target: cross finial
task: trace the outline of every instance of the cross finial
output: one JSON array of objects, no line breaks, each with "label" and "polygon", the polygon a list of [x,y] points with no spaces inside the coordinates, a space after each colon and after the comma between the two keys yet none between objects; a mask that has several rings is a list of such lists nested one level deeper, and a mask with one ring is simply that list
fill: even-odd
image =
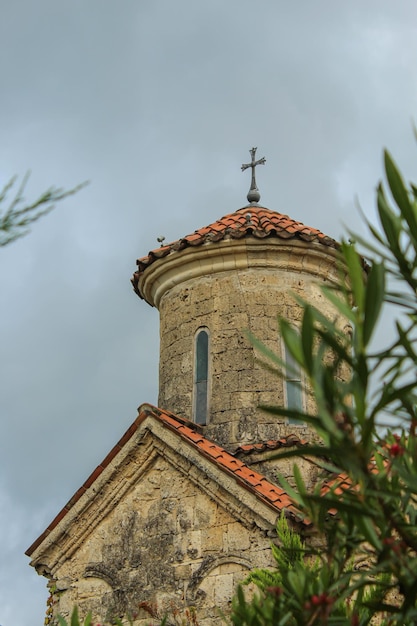
[{"label": "cross finial", "polygon": [[255,175],[255,167],[258,165],[265,164],[266,160],[264,157],[258,160],[255,160],[255,156],[257,148],[253,147],[250,151],[251,155],[251,163],[246,164],[242,164],[241,169],[243,171],[250,167],[251,167],[252,171],[251,182],[251,186],[247,196],[249,203],[252,204],[259,202],[260,198],[260,194],[256,184]]}]

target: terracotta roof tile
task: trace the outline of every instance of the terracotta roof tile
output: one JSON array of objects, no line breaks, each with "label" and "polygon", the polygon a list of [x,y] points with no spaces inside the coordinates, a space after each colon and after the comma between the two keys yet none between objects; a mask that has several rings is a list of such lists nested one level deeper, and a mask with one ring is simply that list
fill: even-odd
[{"label": "terracotta roof tile", "polygon": [[[284,491],[276,487],[270,483],[265,479],[261,481],[261,484],[256,487],[258,493],[264,495],[273,502],[280,502],[283,495],[286,495]],[[291,502],[288,497],[287,497],[289,502]]]},{"label": "terracotta roof tile", "polygon": [[183,423],[182,425],[178,420],[176,420],[169,415],[166,415],[166,422],[168,423],[176,429],[178,430],[179,429],[183,427]]},{"label": "terracotta roof tile", "polygon": [[195,432],[192,428],[181,426],[178,430],[179,434],[181,434],[191,441],[195,443],[198,443],[203,441],[203,437],[199,434]]},{"label": "terracotta roof tile", "polygon": [[216,462],[221,465],[230,469],[234,472],[236,469],[240,469],[242,464],[241,462],[240,462],[228,453],[224,452],[222,455],[216,458]]},{"label": "terracotta roof tile", "polygon": [[243,478],[247,483],[255,487],[262,486],[262,481],[264,477],[260,474],[258,472],[248,471],[246,466],[243,468],[238,468],[235,472],[236,476]]},{"label": "terracotta roof tile", "polygon": [[[256,495],[279,512],[286,509],[297,515],[297,511],[291,499],[283,489],[267,480],[263,475],[255,471],[234,456],[217,445],[212,443],[203,436],[197,437],[193,429],[184,427],[178,431],[185,438],[212,462],[235,477],[238,483]],[[167,412],[155,409],[153,416],[172,429],[171,420],[165,419],[170,416],[175,422],[175,417]],[[191,422],[189,426],[194,426]]]},{"label": "terracotta roof tile", "polygon": [[[335,495],[342,495],[346,491],[352,490],[352,482],[347,474],[340,474],[338,475],[334,475],[324,482],[321,488],[321,493],[323,496],[332,491]],[[335,513],[335,510],[330,510],[329,513]]]},{"label": "terracotta roof tile", "polygon": [[206,451],[209,454],[214,458],[216,459],[219,457],[223,454],[223,449],[215,444],[212,443],[206,439],[203,439],[200,444],[199,447],[202,451]]},{"label": "terracotta roof tile", "polygon": [[201,235],[196,233],[196,234],[189,235],[187,239],[189,243],[193,242],[195,240],[200,241],[201,239]]},{"label": "terracotta roof tile", "polygon": [[215,222],[196,231],[178,240],[154,250],[137,260],[138,270],[131,279],[136,291],[138,279],[145,269],[158,259],[168,255],[173,251],[178,251],[190,246],[202,245],[209,242],[216,242],[227,238],[236,239],[251,236],[256,238],[275,237],[283,239],[299,239],[309,242],[315,241],[327,246],[334,248],[338,246],[337,242],[317,229],[305,225],[283,214],[275,212],[260,206],[248,206],[226,215]]},{"label": "terracotta roof tile", "polygon": [[306,446],[308,442],[299,438],[296,434],[291,434],[278,440],[269,440],[265,442],[259,442],[240,446],[235,450],[234,454],[238,456],[241,454],[244,455],[260,453],[270,450],[274,450],[282,448],[293,447],[293,446],[300,447]]}]

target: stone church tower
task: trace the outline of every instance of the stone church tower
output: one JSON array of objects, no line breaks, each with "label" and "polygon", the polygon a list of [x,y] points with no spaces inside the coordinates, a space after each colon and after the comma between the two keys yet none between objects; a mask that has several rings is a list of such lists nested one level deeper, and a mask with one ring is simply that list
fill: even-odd
[{"label": "stone church tower", "polygon": [[[295,373],[281,379],[262,365],[248,336],[247,330],[285,361],[287,357],[278,330],[278,315],[297,325],[302,315],[302,308],[293,294],[321,309],[325,307],[320,285],[335,283],[338,279],[335,241],[318,231],[259,205],[260,196],[253,173],[248,205],[177,241],[153,251],[146,257],[138,260],[138,269],[132,281],[137,294],[160,312],[159,406],[202,425],[207,436],[232,451],[239,445],[287,436],[294,431],[294,425],[285,420],[277,425],[277,419],[258,409],[262,405],[277,405],[314,410],[310,400],[301,393],[301,378]],[[306,429],[297,427],[297,434],[307,435]],[[253,149],[251,165],[256,163]]]},{"label": "stone church tower", "polygon": [[[314,410],[312,399],[305,392],[301,376],[286,353],[278,333],[277,316],[282,316],[297,325],[303,312],[294,294],[322,309],[325,305],[319,286],[337,283],[337,243],[319,231],[262,206],[255,180],[255,167],[266,160],[255,160],[255,149],[251,149],[252,161],[241,168],[253,170],[248,205],[168,245],[163,245],[139,260],[132,281],[136,294],[160,311],[159,408],[144,403],[130,428],[27,552],[36,571],[48,578],[51,595],[48,614],[52,623],[58,613],[68,617],[74,605],[100,622],[133,614],[135,625],[149,623],[149,613],[196,608],[200,626],[222,624],[218,609],[227,612],[234,589],[251,568],[272,565],[270,545],[278,515],[283,511],[297,524],[291,500],[278,483],[276,465],[269,457],[282,447],[300,446],[313,435],[306,426],[275,418],[258,407],[266,404]],[[263,367],[247,334],[247,330],[282,358],[288,368],[280,378]],[[300,467],[308,480],[314,481],[314,472],[305,459]],[[283,461],[278,471],[291,478],[291,464]]]}]

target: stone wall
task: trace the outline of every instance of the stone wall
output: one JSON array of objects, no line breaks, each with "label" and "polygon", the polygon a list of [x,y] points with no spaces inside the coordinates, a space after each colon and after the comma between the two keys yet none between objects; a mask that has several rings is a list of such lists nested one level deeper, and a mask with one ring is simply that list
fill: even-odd
[{"label": "stone wall", "polygon": [[222,624],[218,609],[228,612],[233,591],[252,566],[272,566],[269,534],[256,525],[240,522],[158,454],[148,471],[68,558],[61,561],[51,574],[57,589],[55,612],[68,617],[74,605],[78,605],[81,616],[91,610],[96,621],[101,622],[112,617],[137,614],[134,624],[148,624],[150,618],[148,612],[140,607],[141,603],[157,608],[161,616],[166,611],[181,610],[188,606],[195,606],[201,626]]},{"label": "stone wall", "polygon": [[[254,249],[235,250],[236,241],[230,243],[237,267],[219,271],[218,261],[197,259],[201,271],[191,270],[178,277],[178,283],[164,290],[159,279],[159,290],[162,294],[158,304],[160,312],[160,381],[159,406],[189,419],[192,417],[194,348],[195,334],[200,327],[207,327],[210,338],[209,388],[209,420],[205,430],[205,435],[229,449],[239,444],[278,438],[296,431],[300,437],[313,436],[307,427],[290,425],[261,411],[258,407],[263,404],[285,406],[285,387],[283,379],[265,368],[246,333],[247,330],[279,356],[283,358],[283,344],[279,335],[277,317],[281,316],[297,325],[301,320],[303,309],[293,296],[298,295],[327,314],[334,313],[321,292],[320,284],[333,284],[338,275],[333,250],[310,249],[307,243],[291,242],[291,254],[283,243],[273,241],[258,248],[255,241]],[[308,393],[304,399],[306,410],[315,411],[313,402]],[[195,257],[201,250],[191,250]]]}]

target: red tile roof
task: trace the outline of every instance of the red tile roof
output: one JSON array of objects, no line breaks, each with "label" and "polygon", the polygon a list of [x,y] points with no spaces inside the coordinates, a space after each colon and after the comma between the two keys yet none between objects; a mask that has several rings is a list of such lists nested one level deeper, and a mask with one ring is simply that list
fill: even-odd
[{"label": "red tile roof", "polygon": [[168,412],[149,405],[142,405],[139,410],[139,415],[120,440],[72,497],[36,541],[26,550],[26,555],[30,556],[65,516],[81,497],[93,484],[98,477],[111,462],[115,458],[138,429],[144,420],[149,417],[155,419],[165,427],[175,432],[184,440],[206,458],[231,476],[242,486],[279,513],[284,509],[298,516],[297,511],[291,499],[285,491],[269,481],[261,474],[253,470],[225,450],[202,435],[195,424]]},{"label": "red tile roof", "polygon": [[234,453],[236,455],[240,454],[245,455],[260,453],[270,450],[276,450],[280,448],[297,447],[305,446],[309,443],[305,440],[301,440],[296,434],[291,434],[278,440],[270,440],[263,442],[242,445],[237,448]]},{"label": "red tile roof", "polygon": [[308,242],[318,242],[326,246],[334,248],[338,246],[337,242],[320,231],[296,221],[286,215],[272,211],[264,207],[251,205],[242,208],[233,213],[226,215],[217,221],[190,234],[178,240],[149,252],[148,255],[137,260],[138,270],[134,275],[132,282],[137,289],[137,280],[141,273],[155,261],[168,255],[172,251],[179,251],[191,246],[199,246],[209,242],[214,243],[226,239],[238,239],[250,236],[261,239],[269,237],[276,237],[282,239],[298,239]]},{"label": "red tile roof", "polygon": [[144,409],[145,416],[150,415],[158,420],[165,426],[175,431],[184,439],[214,464],[221,467],[225,471],[234,477],[236,481],[279,512],[286,509],[297,515],[297,511],[286,492],[266,479],[263,475],[251,469],[241,461],[216,444],[207,439],[196,430],[195,424],[162,410],[150,406],[147,413]]}]

